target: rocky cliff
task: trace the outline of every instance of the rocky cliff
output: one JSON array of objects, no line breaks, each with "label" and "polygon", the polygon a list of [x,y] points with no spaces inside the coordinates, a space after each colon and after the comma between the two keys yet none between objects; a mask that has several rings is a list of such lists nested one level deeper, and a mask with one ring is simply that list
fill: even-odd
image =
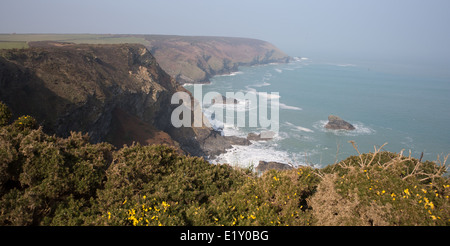
[{"label": "rocky cliff", "polygon": [[154,56],[163,70],[173,77],[180,83],[204,83],[208,82],[213,75],[225,74],[236,71],[239,66],[286,62],[291,58],[272,44],[261,40],[246,38],[229,37],[195,36],[155,35],[145,35],[127,34],[128,35],[97,34],[0,34],[0,41],[12,41],[22,44],[36,46],[36,43],[26,43],[32,41],[50,41],[95,44],[139,43],[145,46]]},{"label": "rocky cliff", "polygon": [[244,65],[250,65],[265,64],[275,62],[288,62],[290,58],[275,46],[267,42],[255,39],[226,37],[173,36],[161,35],[147,35],[143,37],[147,40],[146,46],[156,58],[163,69],[181,83],[197,83],[208,82],[212,76],[237,71],[238,67]]},{"label": "rocky cliff", "polygon": [[[68,136],[72,130],[88,133],[92,142],[107,141],[119,146],[137,141],[143,144],[162,143],[178,147],[187,153],[199,156],[215,155],[237,143],[247,144],[246,140],[224,138],[206,126],[195,128],[174,128],[170,123],[171,112],[177,105],[170,104],[171,95],[178,91],[185,91],[177,82],[160,67],[150,52],[141,44],[94,45],[51,42],[30,43],[31,48],[19,50],[0,50],[0,99],[10,107],[15,117],[22,115],[33,115],[46,132],[60,136]],[[207,147],[212,144],[215,148]]]}]

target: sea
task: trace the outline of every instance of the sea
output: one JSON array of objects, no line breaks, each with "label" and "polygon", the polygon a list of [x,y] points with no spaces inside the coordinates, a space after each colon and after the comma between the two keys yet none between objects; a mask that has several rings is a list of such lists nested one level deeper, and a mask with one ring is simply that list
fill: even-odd
[{"label": "sea", "polygon": [[[308,165],[320,168],[343,160],[350,156],[370,152],[383,146],[382,150],[390,151],[417,158],[423,155],[422,160],[436,161],[450,154],[450,78],[394,72],[380,69],[372,69],[366,65],[322,61],[316,61],[312,58],[294,57],[293,61],[287,63],[240,67],[239,71],[229,74],[212,77],[210,84],[202,85],[202,93],[217,92],[224,95],[228,92],[258,93],[263,92],[272,93],[277,91],[279,114],[279,129],[271,140],[253,141],[250,146],[234,146],[225,153],[209,159],[213,163],[223,163],[243,167],[257,166],[260,161],[273,161],[289,164],[295,167],[304,165]],[[204,103],[203,112],[215,128],[221,131],[223,135],[246,137],[248,133],[259,133],[268,129],[259,126],[238,126],[232,122],[218,122],[211,113],[211,105]],[[353,131],[339,130],[329,130],[325,128],[329,115],[337,115],[357,128]],[[185,88],[193,92],[194,84],[184,84]],[[249,110],[249,107],[241,107],[241,110]],[[357,149],[349,142],[354,141]]]}]

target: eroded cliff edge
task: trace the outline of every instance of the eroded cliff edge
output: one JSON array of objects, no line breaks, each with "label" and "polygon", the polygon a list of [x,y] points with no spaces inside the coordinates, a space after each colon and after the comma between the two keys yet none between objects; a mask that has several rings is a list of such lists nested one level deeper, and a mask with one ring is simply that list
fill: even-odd
[{"label": "eroded cliff edge", "polygon": [[284,63],[289,61],[291,58],[271,43],[256,39],[232,37],[213,37],[191,36],[148,35],[143,35],[145,45],[157,59],[163,69],[172,76],[180,83],[203,83],[208,82],[214,75],[225,74],[237,71],[239,66],[247,66],[272,63]]},{"label": "eroded cliff edge", "polygon": [[155,35],[117,34],[0,34],[0,41],[13,41],[22,42],[30,46],[36,46],[36,43],[30,41],[48,41],[95,44],[139,43],[145,46],[154,56],[163,70],[173,77],[179,83],[207,83],[215,75],[225,74],[237,71],[239,66],[247,66],[271,63],[281,63],[288,62],[291,58],[286,54],[271,43],[257,39],[233,37],[199,36]]},{"label": "eroded cliff edge", "polygon": [[119,147],[124,144],[130,144],[135,141],[144,144],[159,144],[164,143],[178,148],[188,154],[205,157],[223,152],[233,144],[249,144],[246,140],[222,137],[207,126],[196,128],[174,128],[170,122],[171,111],[179,105],[172,105],[169,100],[176,91],[187,91],[162,69],[147,48],[140,44],[108,44],[94,45],[51,42],[44,42],[33,45],[30,49],[16,50],[0,50],[0,99],[10,107],[15,117],[22,115],[33,115],[47,133],[65,137],[72,131],[88,133],[92,142],[108,141]]}]

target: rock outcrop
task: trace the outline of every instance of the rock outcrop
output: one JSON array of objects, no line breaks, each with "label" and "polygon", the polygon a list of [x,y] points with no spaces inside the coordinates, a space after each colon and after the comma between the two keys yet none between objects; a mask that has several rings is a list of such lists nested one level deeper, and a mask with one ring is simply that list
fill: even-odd
[{"label": "rock outcrop", "polygon": [[248,140],[257,141],[265,141],[273,139],[273,138],[275,135],[275,133],[271,131],[264,131],[258,134],[256,133],[248,133],[247,138]]},{"label": "rock outcrop", "polygon": [[294,168],[290,165],[282,163],[276,162],[270,162],[260,161],[257,167],[256,166],[256,170],[258,173],[262,173],[268,170],[274,169],[275,170],[287,170],[292,169]]},{"label": "rock outcrop", "polygon": [[208,83],[211,77],[215,75],[226,74],[237,71],[239,66],[248,65],[288,62],[290,57],[273,45],[267,42],[261,40],[246,38],[223,37],[179,36],[157,35],[148,35],[140,36],[132,35],[136,37],[143,37],[147,41],[146,46],[156,58],[163,69],[180,83]]},{"label": "rock outcrop", "polygon": [[181,148],[186,153],[197,156],[208,156],[217,154],[234,144],[247,144],[247,140],[224,137],[217,134],[212,128],[205,126],[194,128],[187,127],[175,128],[170,122],[172,110],[180,105],[171,105],[172,94],[178,91],[188,92],[160,67],[153,56],[143,45],[137,44],[94,45],[51,42],[30,43],[31,48],[19,50],[0,50],[0,100],[7,104],[13,113],[13,117],[32,114],[47,133],[65,137],[69,136],[71,131],[88,133],[92,142],[108,141],[120,147],[124,144],[130,144],[135,141],[144,144],[166,144]]},{"label": "rock outcrop", "polygon": [[337,116],[332,115],[328,116],[328,122],[325,126],[325,128],[335,130],[354,130],[355,128],[353,125],[343,120],[339,117]]}]

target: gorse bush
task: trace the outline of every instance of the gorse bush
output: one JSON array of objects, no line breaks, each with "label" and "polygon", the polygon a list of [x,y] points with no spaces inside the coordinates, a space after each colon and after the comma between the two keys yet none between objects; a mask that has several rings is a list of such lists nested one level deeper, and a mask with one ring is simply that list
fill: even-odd
[{"label": "gorse bush", "polygon": [[[135,144],[118,149],[107,143],[91,144],[87,135],[73,133],[67,138],[46,135],[31,116],[23,116],[9,125],[5,123],[0,129],[0,225],[131,225],[138,226],[207,225],[246,226],[275,225],[450,225],[450,180],[444,176],[446,159],[433,162],[425,162],[400,154],[379,151],[350,157],[339,163],[320,169],[305,167],[285,171],[270,170],[259,176],[250,170],[223,165],[212,165],[201,158],[181,155],[173,148],[161,145],[145,146]],[[0,105],[0,118],[11,120],[7,108]]]},{"label": "gorse bush", "polygon": [[[319,186],[317,194],[311,198],[312,205],[317,213],[318,224],[359,225],[450,225],[450,210],[449,205],[450,185],[448,177],[443,177],[445,169],[445,163],[438,164],[429,161],[421,162],[413,158],[388,152],[379,152],[350,157],[338,164],[327,167],[320,171],[325,174],[323,180]],[[323,211],[320,215],[318,211]]]},{"label": "gorse bush", "polygon": [[34,129],[37,127],[37,123],[35,119],[33,117],[26,115],[28,116],[22,116],[17,119],[13,124],[14,127],[20,130],[29,129]]},{"label": "gorse bush", "polygon": [[[234,169],[227,165],[212,165],[200,158],[182,156],[177,153],[175,149],[164,146],[148,146],[134,145],[129,147],[125,147],[115,152],[113,162],[106,173],[107,177],[104,189],[99,190],[97,200],[102,208],[102,215],[108,214],[108,219],[103,218],[99,224],[116,225],[136,224],[134,218],[142,218],[141,222],[147,220],[149,225],[193,225],[203,222],[195,217],[189,217],[191,209],[203,206],[209,206],[213,198],[224,192],[237,189],[244,181],[244,171]],[[144,207],[151,210],[145,212]],[[157,208],[162,205],[165,209]]]},{"label": "gorse bush", "polygon": [[0,127],[7,125],[11,117],[11,113],[9,109],[5,104],[0,101]]},{"label": "gorse bush", "polygon": [[81,207],[91,207],[90,200],[96,196],[97,189],[101,188],[105,179],[105,172],[108,167],[112,146],[106,144],[90,145],[87,136],[79,133],[73,133],[70,137],[63,139],[46,135],[41,128],[20,130],[13,125],[1,128],[0,133],[0,168],[1,178],[0,223],[8,225],[28,225],[53,224],[53,218],[59,219],[58,215],[60,211],[78,205],[72,213],[79,213]]}]

